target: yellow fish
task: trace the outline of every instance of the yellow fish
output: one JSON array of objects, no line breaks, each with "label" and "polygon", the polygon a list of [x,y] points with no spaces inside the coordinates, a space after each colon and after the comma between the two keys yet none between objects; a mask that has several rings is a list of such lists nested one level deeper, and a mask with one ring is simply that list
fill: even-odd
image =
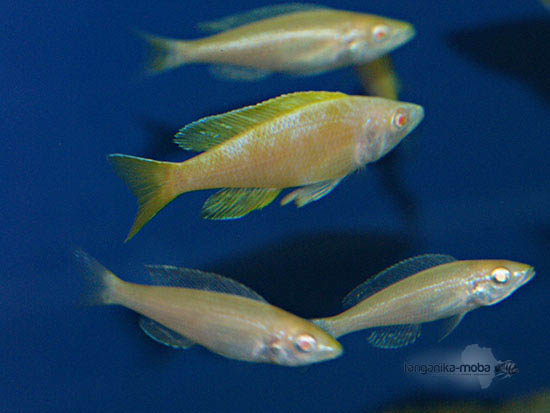
[{"label": "yellow fish", "polygon": [[185,150],[206,151],[182,163],[161,162],[125,155],[115,154],[108,156],[116,171],[138,198],[139,207],[137,217],[127,239],[132,237],[167,204],[183,193],[202,189],[225,188],[208,199],[203,207],[202,216],[209,219],[232,219],[241,217],[256,209],[260,209],[271,203],[284,188],[301,186],[281,199],[282,206],[294,200],[299,207],[319,199],[333,190],[344,177],[368,163],[375,161],[390,151],[422,120],[424,113],[422,106],[375,97],[351,96],[336,92],[299,92],[272,99],[256,105],[242,108],[220,115],[207,117],[186,126],[176,135],[175,142]]},{"label": "yellow fish", "polygon": [[155,54],[150,68],[153,73],[192,63],[205,63],[214,64],[214,72],[222,77],[245,80],[255,80],[276,71],[296,75],[311,75],[350,65],[363,64],[389,52],[409,41],[416,34],[413,26],[408,23],[379,16],[336,10],[315,5],[299,4],[285,4],[253,10],[244,14],[228,17],[219,21],[203,24],[201,28],[220,33],[197,40],[177,40],[147,35],[143,36],[153,45]]},{"label": "yellow fish", "polygon": [[471,260],[459,261],[447,255],[430,254],[409,259],[392,266],[357,287],[344,298],[345,311],[335,316],[321,319],[312,320],[336,338],[355,331],[366,329],[372,329],[368,338],[369,343],[376,347],[387,348],[398,348],[412,343],[420,336],[420,324],[446,318],[446,323],[442,339],[456,328],[466,313],[482,306],[493,305],[505,299],[536,275],[534,269],[529,265],[506,260]]},{"label": "yellow fish", "polygon": [[306,365],[339,357],[343,351],[341,345],[321,328],[308,321],[269,304],[259,295],[242,284],[216,274],[169,266],[147,266],[151,275],[159,285],[152,286],[124,282],[83,251],[77,249],[75,256],[89,278],[93,288],[90,294],[90,303],[106,305],[120,305],[133,310],[142,315],[140,326],[146,334],[155,340],[170,347],[184,349],[196,344],[202,345],[213,352],[232,359],[292,366]]},{"label": "yellow fish", "polygon": [[397,100],[400,87],[399,81],[394,69],[390,57],[386,55],[377,59],[372,62],[361,65],[356,68],[360,80],[367,95],[379,96],[390,99]]}]

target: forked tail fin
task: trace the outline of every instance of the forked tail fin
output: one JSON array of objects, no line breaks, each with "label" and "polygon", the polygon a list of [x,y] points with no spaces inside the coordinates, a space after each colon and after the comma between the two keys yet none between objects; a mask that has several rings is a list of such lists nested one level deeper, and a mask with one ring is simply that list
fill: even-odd
[{"label": "forked tail fin", "polygon": [[138,199],[138,212],[134,223],[125,241],[129,240],[150,220],[163,208],[179,195],[175,189],[173,173],[181,165],[177,163],[156,161],[127,155],[117,154],[112,154],[107,157],[113,166],[117,174],[126,184]]},{"label": "forked tail fin", "polygon": [[160,37],[143,33],[138,34],[150,44],[150,52],[147,67],[147,73],[155,74],[172,69],[190,62],[190,42],[186,41]]}]

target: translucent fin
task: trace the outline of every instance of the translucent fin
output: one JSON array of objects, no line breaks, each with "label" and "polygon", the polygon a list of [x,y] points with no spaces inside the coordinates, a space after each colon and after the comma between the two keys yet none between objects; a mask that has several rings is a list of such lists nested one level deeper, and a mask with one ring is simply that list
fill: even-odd
[{"label": "translucent fin", "polygon": [[224,31],[257,21],[291,13],[314,10],[327,9],[327,7],[311,4],[290,3],[286,4],[283,4],[258,8],[247,12],[228,16],[219,20],[199,23],[196,27],[205,32],[215,33]]},{"label": "translucent fin", "polygon": [[173,141],[184,150],[205,151],[257,125],[310,104],[343,98],[348,96],[338,92],[296,92],[265,101],[256,105],[246,107],[228,112],[223,114],[206,117],[190,124],[180,130]]},{"label": "translucent fin", "polygon": [[186,349],[192,346],[194,342],[182,335],[147,317],[142,316],[139,321],[139,325],[146,335],[158,342],[167,346],[177,349]]},{"label": "translucent fin", "polygon": [[172,201],[178,194],[173,191],[173,186],[170,180],[174,169],[180,166],[176,163],[156,161],[127,155],[116,154],[112,154],[107,157],[118,175],[132,191],[138,200],[138,212],[134,223],[125,241],[129,240],[150,220],[162,209]]},{"label": "translucent fin", "polygon": [[115,275],[87,253],[80,249],[74,250],[74,256],[77,264],[87,279],[88,283],[88,289],[85,296],[82,301],[87,304],[93,305],[110,304],[116,303],[115,293],[115,289],[121,281]]},{"label": "translucent fin", "polygon": [[272,72],[258,69],[243,67],[239,66],[223,65],[212,65],[209,69],[212,75],[219,79],[225,80],[242,81],[256,81],[264,78],[272,74]]},{"label": "translucent fin", "polygon": [[441,341],[449,335],[460,323],[464,317],[466,313],[461,313],[449,318],[448,318],[441,323],[443,323],[441,329],[441,336],[438,341],[440,342]]},{"label": "translucent fin", "polygon": [[274,188],[226,188],[209,197],[204,204],[202,210],[202,217],[206,219],[220,220],[225,219],[234,219],[239,218],[257,209],[261,209],[273,202],[282,190]]},{"label": "translucent fin", "polygon": [[165,265],[147,265],[146,267],[152,279],[156,285],[168,286],[201,290],[217,292],[241,296],[252,299],[265,302],[265,299],[251,289],[236,281],[218,274],[180,267],[169,266]]},{"label": "translucent fin", "polygon": [[138,32],[138,35],[144,39],[150,46],[149,56],[147,66],[147,72],[151,74],[155,74],[172,69],[185,64],[191,61],[190,56],[192,46],[190,42],[175,39],[165,38],[144,33]]},{"label": "translucent fin", "polygon": [[408,259],[398,263],[381,272],[375,276],[362,283],[348,294],[343,300],[343,307],[347,309],[362,301],[373,294],[384,289],[397,282],[424,270],[440,265],[456,261],[456,259],[448,255],[434,254],[427,254]]},{"label": "translucent fin", "polygon": [[366,95],[383,97],[388,99],[397,100],[400,89],[400,84],[392,63],[391,57],[389,55],[385,55],[371,62],[358,66],[357,71],[361,82],[365,91]]},{"label": "translucent fin", "polygon": [[335,180],[327,181],[309,185],[299,188],[286,195],[281,201],[281,205],[285,205],[293,201],[294,201],[299,208],[311,202],[316,201],[328,194],[340,183],[341,179],[337,179]]},{"label": "translucent fin", "polygon": [[414,342],[421,335],[421,326],[418,324],[409,324],[407,325],[396,325],[374,328],[368,338],[368,342],[375,347],[390,349],[394,349],[406,346]]}]

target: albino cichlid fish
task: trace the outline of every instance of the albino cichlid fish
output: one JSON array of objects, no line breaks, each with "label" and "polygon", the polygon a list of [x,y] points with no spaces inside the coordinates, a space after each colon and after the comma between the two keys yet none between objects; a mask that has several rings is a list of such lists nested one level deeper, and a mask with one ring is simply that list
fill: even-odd
[{"label": "albino cichlid fish", "polygon": [[414,37],[415,31],[412,24],[379,16],[331,9],[322,6],[307,4],[283,4],[254,10],[250,12],[199,25],[203,29],[217,34],[197,40],[180,40],[144,35],[153,47],[154,53],[150,68],[151,72],[159,72],[186,64],[197,63],[213,64],[214,73],[225,78],[245,80],[255,80],[276,71],[296,75],[313,75],[346,66],[364,64],[399,47]]},{"label": "albino cichlid fish", "polygon": [[336,338],[355,331],[372,328],[368,341],[374,346],[384,348],[398,348],[414,342],[420,336],[420,324],[447,318],[443,338],[447,336],[460,322],[466,313],[482,306],[494,305],[506,298],[532,278],[535,274],[534,268],[526,264],[504,260],[484,260],[458,261],[452,257],[444,255],[424,255],[406,260],[389,268],[363,283],[348,294],[343,302],[345,311],[335,316],[321,319],[312,320]]},{"label": "albino cichlid fish", "polygon": [[184,349],[196,344],[202,345],[213,352],[232,359],[262,363],[270,363],[288,366],[299,366],[329,360],[340,356],[343,350],[338,341],[314,324],[269,304],[259,295],[242,284],[216,274],[169,266],[146,266],[152,277],[159,285],[151,286],[124,282],[83,251],[78,250],[75,254],[79,263],[89,277],[94,288],[90,295],[90,302],[105,305],[121,305],[141,314],[140,327],[154,340],[171,347]]},{"label": "albino cichlid fish", "polygon": [[217,188],[225,188],[208,199],[203,207],[202,216],[209,219],[232,219],[241,217],[272,202],[284,188],[301,186],[282,199],[283,206],[294,200],[299,207],[319,199],[332,191],[345,176],[371,162],[378,160],[398,144],[423,119],[424,113],[422,106],[375,97],[353,96],[335,92],[297,92],[223,114],[204,118],[185,127],[176,135],[175,142],[184,149],[205,152],[182,163],[162,162],[118,154],[110,155],[109,158],[119,176],[126,182],[138,199],[139,207],[137,217],[127,239],[131,238],[154,216],[171,201],[185,192]]}]

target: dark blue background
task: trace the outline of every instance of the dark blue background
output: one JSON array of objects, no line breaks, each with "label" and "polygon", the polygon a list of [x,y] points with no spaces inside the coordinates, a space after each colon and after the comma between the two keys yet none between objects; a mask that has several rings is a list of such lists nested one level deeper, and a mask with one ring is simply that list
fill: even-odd
[{"label": "dark blue background", "polygon": [[[193,24],[263,5],[252,1],[225,2],[212,0],[199,2],[172,1],[64,2],[4,2],[0,13],[2,142],[0,177],[3,187],[1,236],[2,268],[0,311],[0,411],[209,411],[262,409],[268,411],[356,411],[377,408],[395,399],[433,394],[401,371],[407,357],[431,349],[460,349],[473,342],[492,349],[497,360],[514,359],[521,373],[481,391],[459,395],[447,388],[452,397],[501,399],[550,386],[548,333],[550,254],[550,122],[548,14],[536,0],[334,2],[334,7],[389,16],[413,22],[418,37],[392,55],[403,84],[401,99],[424,105],[426,119],[389,159],[352,176],[323,200],[301,209],[274,205],[234,222],[201,221],[200,208],[208,192],[187,193],[165,209],[128,244],[122,243],[136,212],[135,199],[110,168],[105,155],[116,152],[167,159],[185,159],[185,155],[165,145],[178,128],[194,120],[296,90],[335,90],[360,94],[361,88],[352,68],[306,79],[277,75],[256,84],[215,81],[203,65],[190,66],[152,78],[141,77],[145,48],[133,29],[182,38],[198,37]],[[426,338],[402,350],[386,351],[369,347],[362,332],[341,339],[346,354],[338,360],[305,368],[287,368],[226,360],[198,347],[182,353],[160,346],[141,334],[134,314],[121,308],[77,306],[80,276],[71,260],[71,250],[80,245],[125,280],[146,281],[142,263],[171,264],[216,271],[244,282],[272,303],[307,318],[338,312],[340,298],[370,275],[399,260],[425,252],[449,253],[461,259],[506,258],[534,264],[538,277],[503,303],[470,313],[456,331],[440,344]]]}]

